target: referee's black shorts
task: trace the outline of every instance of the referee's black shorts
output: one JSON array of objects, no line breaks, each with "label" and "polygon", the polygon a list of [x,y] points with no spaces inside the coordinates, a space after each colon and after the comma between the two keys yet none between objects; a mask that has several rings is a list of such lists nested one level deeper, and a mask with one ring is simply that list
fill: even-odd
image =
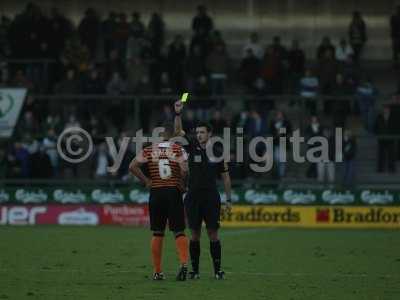
[{"label": "referee's black shorts", "polygon": [[207,190],[191,191],[189,190],[184,199],[185,210],[189,227],[190,229],[195,230],[200,230],[204,220],[207,229],[212,229],[217,230],[220,226],[220,219],[221,201],[220,196],[217,190]]},{"label": "referee's black shorts", "polygon": [[169,229],[174,232],[184,231],[185,227],[185,219],[183,202],[182,197],[182,192],[178,188],[168,187],[163,188],[155,188],[151,189],[150,194],[149,205],[150,223],[150,227],[152,231],[164,231],[168,220]]}]

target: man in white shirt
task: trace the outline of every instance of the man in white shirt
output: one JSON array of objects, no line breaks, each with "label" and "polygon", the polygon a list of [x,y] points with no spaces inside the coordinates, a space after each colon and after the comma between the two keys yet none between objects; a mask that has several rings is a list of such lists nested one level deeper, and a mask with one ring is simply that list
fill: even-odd
[{"label": "man in white shirt", "polygon": [[338,47],[336,47],[335,55],[336,59],[340,62],[346,62],[353,58],[353,50],[352,48],[347,42],[344,38],[342,38]]},{"label": "man in white shirt", "polygon": [[259,58],[257,59],[262,59],[264,54],[264,51],[262,47],[259,42],[259,38],[257,33],[255,32],[253,32],[250,36],[250,38],[243,48],[242,52],[242,56],[243,58],[246,57],[248,48],[249,49],[251,49],[255,57]]}]

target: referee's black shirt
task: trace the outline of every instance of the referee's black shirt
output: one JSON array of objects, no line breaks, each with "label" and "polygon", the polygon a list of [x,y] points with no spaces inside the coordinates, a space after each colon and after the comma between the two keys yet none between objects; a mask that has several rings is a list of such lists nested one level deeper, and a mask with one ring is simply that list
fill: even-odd
[{"label": "referee's black shirt", "polygon": [[[188,154],[189,170],[189,191],[204,190],[217,190],[217,180],[221,173],[227,172],[224,166],[224,161],[220,159],[217,161],[211,157],[208,157],[205,149],[202,148],[197,140],[189,137],[186,135],[183,137],[188,141],[187,145],[182,145]],[[214,155],[218,158],[222,157],[223,150],[217,147],[214,147]]]}]

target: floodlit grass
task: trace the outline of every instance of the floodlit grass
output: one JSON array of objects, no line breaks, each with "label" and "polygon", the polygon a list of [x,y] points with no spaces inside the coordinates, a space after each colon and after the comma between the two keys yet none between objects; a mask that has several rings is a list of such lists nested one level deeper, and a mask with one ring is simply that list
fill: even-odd
[{"label": "floodlit grass", "polygon": [[203,299],[274,299],[368,299],[400,299],[400,232],[392,230],[319,230],[291,229],[226,229],[221,231],[223,250],[223,266],[227,274],[225,281],[216,281],[212,276],[208,240],[203,238],[201,248],[201,279],[197,281],[175,282],[175,275],[178,266],[174,241],[170,233],[165,237],[163,266],[168,279],[162,282],[152,282],[149,245],[150,233],[147,229],[118,227],[0,227],[0,299],[130,299],[188,299],[192,300]]}]

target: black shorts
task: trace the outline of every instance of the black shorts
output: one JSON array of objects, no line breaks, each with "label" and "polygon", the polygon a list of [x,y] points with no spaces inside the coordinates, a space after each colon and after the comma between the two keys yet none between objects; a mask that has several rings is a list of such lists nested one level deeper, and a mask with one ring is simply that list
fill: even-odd
[{"label": "black shorts", "polygon": [[205,190],[197,191],[190,191],[190,189],[185,198],[184,202],[186,214],[188,222],[189,228],[193,230],[200,230],[204,220],[207,229],[212,229],[217,230],[220,226],[220,220],[221,200],[218,191],[209,191]]},{"label": "black shorts", "polygon": [[149,205],[150,223],[150,227],[152,231],[164,231],[168,220],[169,229],[174,232],[184,231],[185,227],[185,219],[183,202],[182,198],[182,194],[180,190],[176,188],[170,188],[157,188],[151,189],[150,194]]}]

